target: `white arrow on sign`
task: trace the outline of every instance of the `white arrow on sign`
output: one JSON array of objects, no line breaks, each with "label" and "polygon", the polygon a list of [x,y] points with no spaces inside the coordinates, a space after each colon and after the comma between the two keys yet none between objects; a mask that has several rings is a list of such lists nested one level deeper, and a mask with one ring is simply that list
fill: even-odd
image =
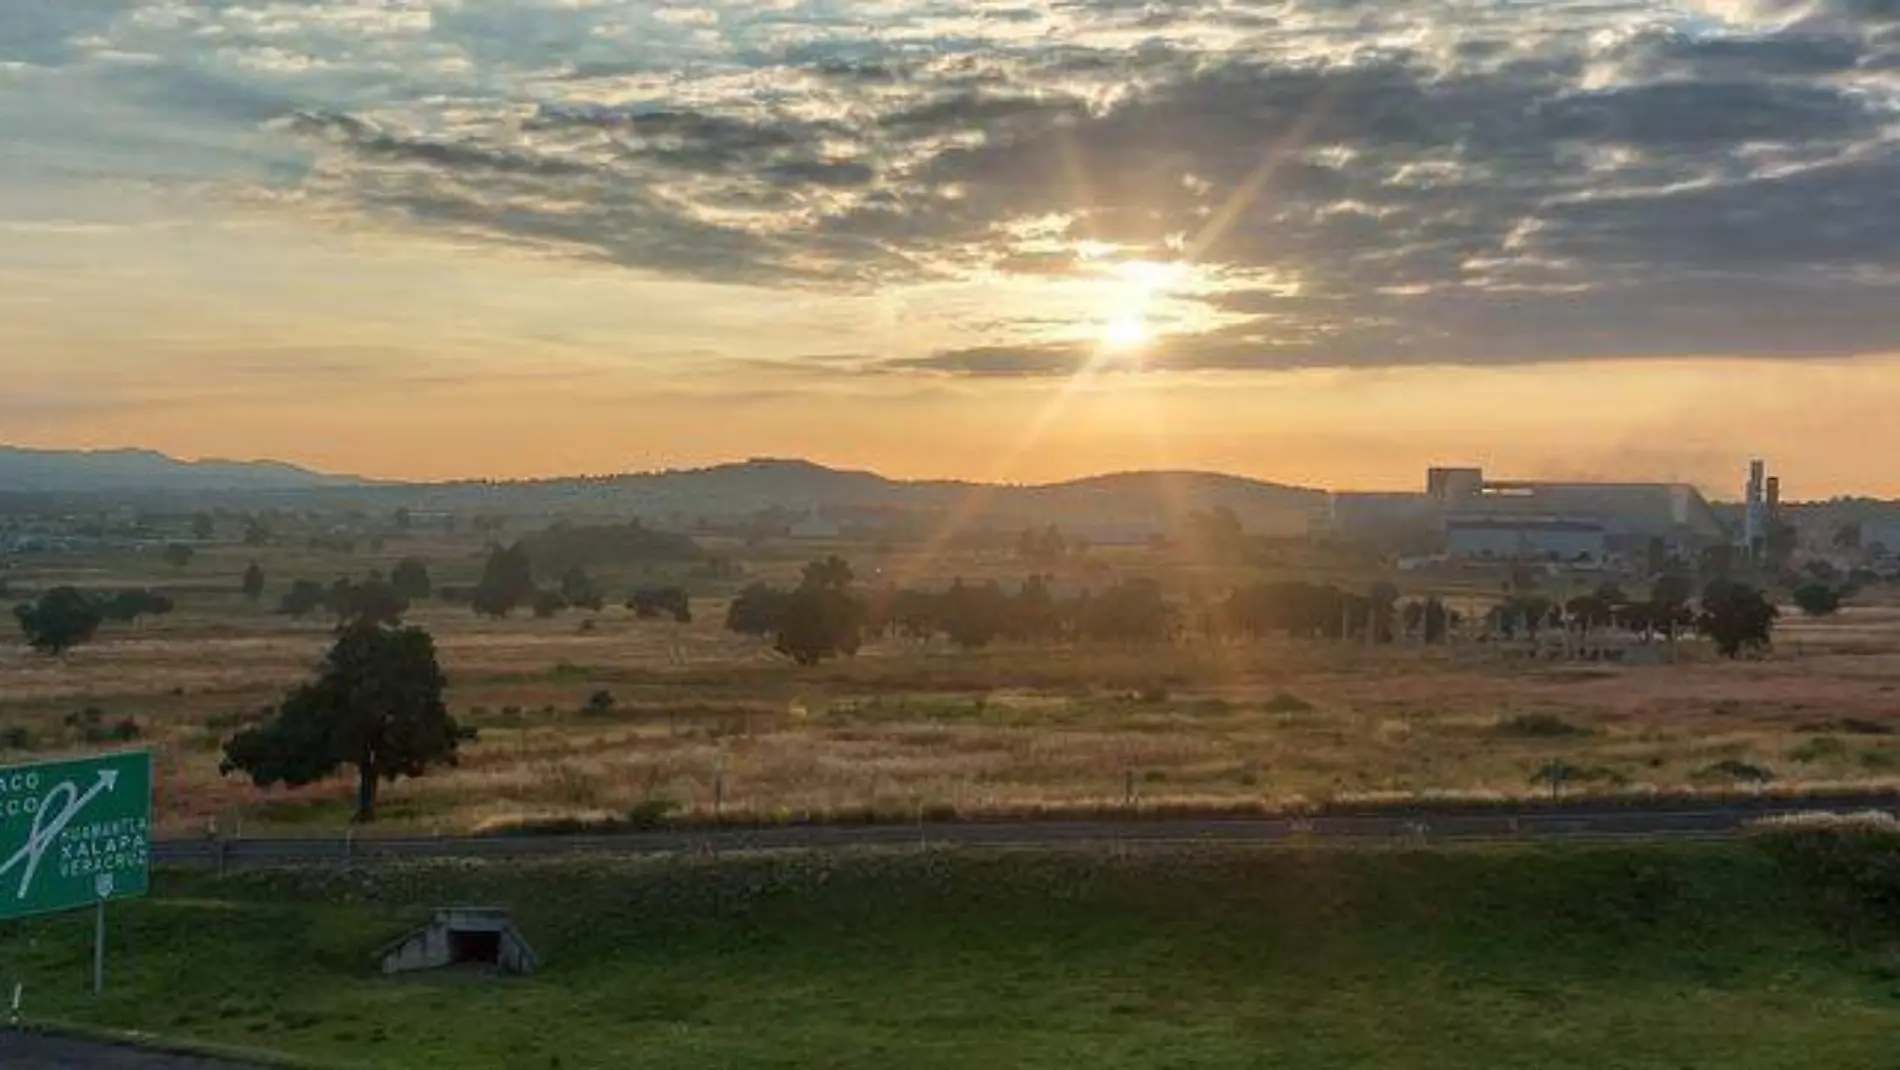
[{"label": "white arrow on sign", "polygon": [[[39,804],[28,840],[0,868],[0,877],[25,862],[15,899],[26,899],[42,856],[56,838],[78,815],[85,806],[101,794],[115,790],[119,774],[115,769],[101,769],[95,784],[81,795],[73,781],[63,781],[49,790]],[[67,799],[57,813],[53,813],[53,800],[63,793]]]}]

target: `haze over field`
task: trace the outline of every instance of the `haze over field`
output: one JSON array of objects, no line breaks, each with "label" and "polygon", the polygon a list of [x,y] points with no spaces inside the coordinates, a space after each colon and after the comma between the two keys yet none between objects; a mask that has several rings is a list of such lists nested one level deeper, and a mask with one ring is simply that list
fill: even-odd
[{"label": "haze over field", "polygon": [[320,470],[404,479],[600,472],[703,464],[751,455],[799,456],[906,477],[1043,480],[1140,467],[1218,469],[1304,486],[1413,487],[1427,460],[1472,461],[1515,475],[1680,478],[1730,488],[1744,456],[1772,455],[1793,494],[1900,493],[1890,415],[1900,397],[1900,12],[1869,0],[1373,4],[1337,0],[1006,3],[528,0],[7,0],[0,11],[0,440],[54,447],[140,444],[187,457],[274,457]]}]

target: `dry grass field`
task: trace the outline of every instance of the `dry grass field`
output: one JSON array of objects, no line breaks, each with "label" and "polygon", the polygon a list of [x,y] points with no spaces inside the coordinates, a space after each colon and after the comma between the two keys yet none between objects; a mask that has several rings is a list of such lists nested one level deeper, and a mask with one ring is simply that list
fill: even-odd
[{"label": "dry grass field", "polygon": [[[430,601],[409,616],[438,636],[456,714],[482,730],[458,768],[394,786],[383,799],[384,828],[452,832],[549,817],[618,814],[641,807],[778,818],[867,810],[984,812],[1164,805],[1275,806],[1381,796],[1547,794],[1532,774],[1557,759],[1576,771],[1567,791],[1747,790],[1900,781],[1900,608],[1862,603],[1825,622],[1785,618],[1772,659],[1727,664],[1691,648],[1677,665],[1566,664],[1505,659],[1489,644],[1426,650],[1286,642],[1165,647],[954,650],[879,643],[853,659],[800,670],[721,628],[723,600],[698,597],[692,625],[637,621],[629,609],[488,622],[463,608]],[[88,749],[71,716],[92,707],[107,727],[129,717],[157,755],[164,830],[309,834],[343,827],[352,788],[344,779],[294,792],[263,792],[217,774],[220,744],[243,715],[270,703],[310,670],[331,636],[327,620],[293,621],[268,612],[285,582],[389,563],[265,556],[273,591],[257,606],[234,593],[248,553],[236,549],[205,554],[190,566],[62,561],[8,574],[16,589],[66,581],[108,587],[154,584],[176,595],[179,612],[129,628],[109,626],[98,641],[51,660],[9,639],[0,649],[0,730],[10,730],[0,763]],[[478,565],[471,550],[440,548],[430,564],[439,581],[466,582]],[[747,568],[770,578],[795,572],[796,550]],[[624,593],[639,577],[614,577],[609,586]]]}]

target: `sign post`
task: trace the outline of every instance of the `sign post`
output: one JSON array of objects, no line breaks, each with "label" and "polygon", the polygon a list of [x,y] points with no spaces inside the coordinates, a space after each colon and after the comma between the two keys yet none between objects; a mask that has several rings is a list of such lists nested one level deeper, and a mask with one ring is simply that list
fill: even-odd
[{"label": "sign post", "polygon": [[145,895],[149,885],[152,762],[149,751],[134,751],[23,766],[0,767],[0,921],[94,907],[95,913],[93,991],[103,992],[106,902]]}]

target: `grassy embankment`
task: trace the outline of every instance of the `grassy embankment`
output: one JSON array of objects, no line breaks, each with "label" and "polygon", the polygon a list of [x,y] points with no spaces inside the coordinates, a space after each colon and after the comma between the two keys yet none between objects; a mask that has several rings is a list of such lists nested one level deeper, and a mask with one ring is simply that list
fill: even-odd
[{"label": "grassy embankment", "polygon": [[[5,969],[26,982],[28,1014],[283,1051],[328,1064],[380,1067],[1264,1067],[1785,1068],[1894,1066],[1900,1029],[1900,965],[1880,903],[1900,887],[1891,840],[1854,852],[1846,870],[1752,844],[1659,848],[1003,854],[957,852],[492,866],[446,865],[356,873],[160,874],[156,899],[114,910],[111,992],[98,1002],[84,994],[90,917],[62,917],[4,934]],[[459,974],[389,979],[372,974],[370,953],[436,906],[461,901],[510,906],[545,963],[534,978],[486,981]]]}]

